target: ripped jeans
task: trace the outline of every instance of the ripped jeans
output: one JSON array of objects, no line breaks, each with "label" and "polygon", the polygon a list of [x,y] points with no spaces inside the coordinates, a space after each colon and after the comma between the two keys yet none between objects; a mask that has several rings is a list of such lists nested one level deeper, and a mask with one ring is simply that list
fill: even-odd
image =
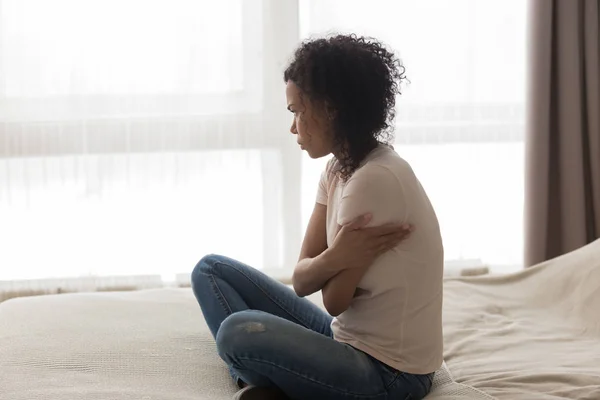
[{"label": "ripped jeans", "polygon": [[211,332],[216,340],[218,353],[228,366],[231,375],[238,384],[242,382],[257,386],[278,386],[290,399],[354,399],[403,400],[424,398],[431,389],[433,374],[417,375],[400,372],[349,345],[334,340],[330,325],[332,317],[308,300],[297,296],[293,290],[259,271],[239,262],[222,256],[211,255],[203,258],[197,265],[192,274],[192,288]]}]

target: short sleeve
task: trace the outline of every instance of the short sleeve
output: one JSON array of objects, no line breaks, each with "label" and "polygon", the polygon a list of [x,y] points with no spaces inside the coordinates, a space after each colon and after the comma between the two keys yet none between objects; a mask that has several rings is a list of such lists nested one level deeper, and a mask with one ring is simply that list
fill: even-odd
[{"label": "short sleeve", "polygon": [[329,196],[330,180],[334,179],[332,170],[334,170],[336,161],[335,162],[335,158],[331,158],[326,164],[324,171],[321,174],[316,197],[316,201],[318,204],[327,205]]},{"label": "short sleeve", "polygon": [[337,224],[342,225],[347,224],[362,215],[369,213],[373,216],[370,226],[376,226],[388,223],[402,223],[407,222],[408,210],[402,183],[397,176],[385,167],[375,165],[362,168],[351,177],[346,184],[340,201]]},{"label": "short sleeve", "polygon": [[321,177],[320,178],[316,197],[316,201],[318,204],[327,205],[328,197],[327,188],[328,190],[328,170],[326,169],[321,173]]}]

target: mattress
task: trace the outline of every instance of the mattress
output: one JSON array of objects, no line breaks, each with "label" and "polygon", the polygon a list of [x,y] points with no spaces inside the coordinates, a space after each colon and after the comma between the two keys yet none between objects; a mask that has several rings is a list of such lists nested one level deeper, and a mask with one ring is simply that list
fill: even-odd
[{"label": "mattress", "polygon": [[[215,345],[190,289],[155,289],[135,292],[68,294],[15,299],[0,303],[0,400],[107,400],[167,400],[229,399],[236,390],[216,352]],[[435,375],[433,391],[427,399],[508,399],[515,400],[600,399],[600,245],[598,241],[575,252],[513,275],[447,279],[444,285],[445,364]]]}]

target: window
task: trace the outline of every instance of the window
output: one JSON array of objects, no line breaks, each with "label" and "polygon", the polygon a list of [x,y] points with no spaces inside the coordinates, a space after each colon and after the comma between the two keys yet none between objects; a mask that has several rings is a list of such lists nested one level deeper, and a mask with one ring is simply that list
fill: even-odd
[{"label": "window", "polygon": [[[271,73],[283,52],[263,50],[276,13],[286,6],[257,1],[198,2],[193,0],[55,0],[0,0],[0,222],[0,240],[5,244],[0,255],[0,280],[73,276],[158,274],[170,280],[177,273],[188,272],[202,255],[210,252],[223,253],[269,269],[283,266],[281,175],[272,172],[281,169],[286,123],[268,120],[286,114],[282,98],[283,83],[273,91]],[[288,39],[284,28],[279,39],[283,44],[297,42],[297,30]]]},{"label": "window", "polygon": [[521,262],[525,5],[520,0],[479,2],[475,0],[376,1],[368,4],[354,0],[247,1],[201,2],[190,0],[0,0],[0,243],[0,280],[69,276],[158,274],[167,279],[189,271],[205,253],[224,253],[272,273],[286,273],[294,266],[324,160],[309,160],[298,151],[289,129],[290,120],[286,111],[282,70],[299,39],[333,30],[377,36],[399,52],[410,80],[398,102],[396,148],[414,167],[434,203],[442,225],[448,261],[479,259],[506,272]]},{"label": "window", "polygon": [[39,0],[3,0],[1,15],[2,104],[10,120],[66,120],[86,118],[128,117],[178,115],[209,115],[222,113],[260,111],[254,105],[260,101],[261,86],[256,84],[261,71],[261,52],[260,8],[251,7],[240,0],[208,3],[189,0],[164,1],[120,0],[57,0],[50,2]]}]

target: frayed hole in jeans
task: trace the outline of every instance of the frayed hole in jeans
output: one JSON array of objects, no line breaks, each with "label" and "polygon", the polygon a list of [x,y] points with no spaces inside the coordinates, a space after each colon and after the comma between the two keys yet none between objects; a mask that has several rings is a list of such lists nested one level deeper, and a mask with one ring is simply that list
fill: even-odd
[{"label": "frayed hole in jeans", "polygon": [[264,332],[266,329],[264,324],[257,322],[249,322],[238,325],[238,329],[242,329],[248,333]]}]

